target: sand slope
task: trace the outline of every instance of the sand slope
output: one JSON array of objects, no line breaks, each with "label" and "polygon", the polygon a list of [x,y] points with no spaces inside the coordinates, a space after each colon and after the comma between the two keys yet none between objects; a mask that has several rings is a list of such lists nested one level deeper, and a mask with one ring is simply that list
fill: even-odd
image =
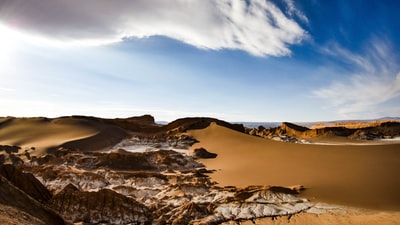
[{"label": "sand slope", "polygon": [[216,159],[203,159],[202,161],[208,168],[219,170],[211,177],[222,186],[226,185],[245,186],[254,184],[291,186],[292,185],[303,185],[308,188],[302,195],[311,200],[374,209],[400,210],[400,177],[398,173],[400,169],[400,145],[345,146],[309,145],[277,142],[247,135],[211,123],[206,129],[189,131],[200,143],[195,144],[192,148],[204,147],[211,152],[219,154]]},{"label": "sand slope", "polygon": [[112,146],[117,143],[122,139],[127,136],[127,132],[120,128],[102,121],[86,117],[63,117],[52,119],[39,117],[37,118],[20,118],[9,117],[0,119],[0,145],[13,145],[20,146],[23,150],[27,148],[35,147],[36,150],[31,152],[32,155],[39,155],[43,154],[49,149],[61,146],[71,148],[77,148],[83,150],[97,150],[105,147]]}]

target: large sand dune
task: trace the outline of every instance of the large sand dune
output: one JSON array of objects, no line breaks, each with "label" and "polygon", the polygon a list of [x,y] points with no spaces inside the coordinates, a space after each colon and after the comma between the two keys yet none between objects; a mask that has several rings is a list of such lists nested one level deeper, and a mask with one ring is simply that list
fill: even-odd
[{"label": "large sand dune", "polygon": [[313,201],[322,202],[374,209],[391,210],[400,210],[400,178],[399,174],[400,168],[400,144],[385,145],[341,146],[313,145],[286,143],[273,141],[251,136],[222,127],[214,124],[204,129],[188,131],[201,143],[194,144],[193,148],[204,147],[210,151],[219,155],[216,159],[203,159],[202,161],[208,168],[218,170],[210,176],[222,186],[229,185],[239,186],[256,185],[279,185],[283,186],[304,185],[307,189],[302,195]]}]

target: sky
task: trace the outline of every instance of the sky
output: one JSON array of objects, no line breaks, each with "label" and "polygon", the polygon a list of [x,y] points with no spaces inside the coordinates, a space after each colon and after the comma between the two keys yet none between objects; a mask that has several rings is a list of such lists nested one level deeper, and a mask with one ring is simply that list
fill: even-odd
[{"label": "sky", "polygon": [[228,121],[264,122],[271,121],[289,121],[296,122],[365,119],[400,116],[400,0],[272,0],[134,0],[86,0],[82,1],[50,0],[0,0],[0,116],[40,116],[53,117],[73,115],[83,115],[113,118],[151,114],[159,121],[171,121],[178,118],[202,116],[219,118]]}]

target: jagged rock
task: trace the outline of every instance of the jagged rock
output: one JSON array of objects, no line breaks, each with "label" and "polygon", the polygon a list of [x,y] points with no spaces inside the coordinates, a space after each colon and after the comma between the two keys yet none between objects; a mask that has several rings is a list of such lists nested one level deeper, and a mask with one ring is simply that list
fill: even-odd
[{"label": "jagged rock", "polygon": [[187,203],[179,207],[174,209],[165,215],[159,222],[168,224],[177,225],[186,225],[191,223],[192,221],[200,219],[212,214],[213,208],[214,207],[210,204],[201,204],[190,202]]},{"label": "jagged rock", "polygon": [[43,181],[50,191],[55,193],[59,191],[68,184],[71,183],[78,187],[82,190],[97,190],[105,187],[109,184],[103,176],[96,173],[90,172],[75,173],[73,172],[61,170],[53,171],[49,168],[50,169],[44,170],[41,174],[41,178],[43,178]]},{"label": "jagged rock", "polygon": [[126,224],[130,223],[141,224],[148,224],[151,219],[149,211],[147,207],[131,198],[125,196],[108,189],[103,189],[97,192],[84,192],[77,190],[79,189],[71,184],[65,187],[62,191],[57,194],[49,201],[48,205],[63,216],[67,220],[71,222],[103,223],[120,224]]},{"label": "jagged rock", "polygon": [[226,188],[226,190],[232,193],[234,197],[229,197],[232,195],[226,194],[225,198],[220,200],[220,204],[216,204],[216,206],[212,213],[212,214],[197,221],[200,224],[219,224],[225,221],[232,220],[240,221],[241,220],[252,220],[256,218],[269,217],[295,214],[310,209],[313,205],[312,203],[305,199],[298,198],[290,193],[296,193],[297,187],[293,188],[275,187],[250,186],[242,189],[230,188]]},{"label": "jagged rock", "polygon": [[0,165],[0,175],[1,175],[11,182],[11,183],[36,200],[43,203],[48,201],[52,197],[51,194],[43,184],[35,178],[32,174],[28,173],[24,173],[19,170],[12,165],[8,164]]},{"label": "jagged rock", "polygon": [[87,169],[107,168],[113,170],[136,171],[162,171],[168,169],[188,169],[201,167],[201,165],[191,158],[171,150],[161,150],[141,153],[139,152],[130,152],[120,149],[110,153],[92,153],[79,156],[80,157],[76,162],[78,168]]},{"label": "jagged rock", "polygon": [[202,148],[198,148],[194,150],[194,156],[198,158],[216,158],[217,156],[217,154],[215,153],[211,153],[206,150],[207,149]]},{"label": "jagged rock", "polygon": [[[0,175],[0,208],[3,208],[4,205],[10,207],[18,212],[23,212],[35,218],[29,224],[39,224],[56,225],[60,225],[65,224],[64,220],[58,215],[50,209],[40,203],[34,199],[29,196],[20,189],[11,184],[7,179]],[[9,220],[13,221],[17,220],[18,213],[17,215],[9,215]]]}]

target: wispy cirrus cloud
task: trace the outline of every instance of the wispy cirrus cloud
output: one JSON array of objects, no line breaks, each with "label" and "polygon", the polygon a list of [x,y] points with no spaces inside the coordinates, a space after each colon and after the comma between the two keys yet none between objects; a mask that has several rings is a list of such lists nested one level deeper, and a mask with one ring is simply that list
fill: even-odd
[{"label": "wispy cirrus cloud", "polygon": [[249,1],[235,0],[176,0],[172,1],[158,0],[121,0],[117,1],[99,0],[72,1],[58,0],[40,0],[36,1],[14,0],[2,0],[0,4],[0,23],[4,23],[16,29],[54,41],[83,44],[117,42],[128,37],[142,38],[157,35],[166,36],[200,48],[217,50],[222,49],[231,49],[242,50],[256,56],[282,56],[291,54],[290,45],[297,44],[307,37],[307,32],[290,16],[294,14],[304,21],[308,21],[305,15],[297,9],[291,0],[285,0],[287,4],[286,14],[272,2],[264,0],[253,0]]},{"label": "wispy cirrus cloud", "polygon": [[287,7],[286,11],[288,12],[289,16],[296,16],[303,22],[308,24],[309,22],[308,18],[306,17],[304,13],[295,6],[295,4],[294,0],[283,0]]},{"label": "wispy cirrus cloud", "polygon": [[[392,51],[388,40],[374,38],[370,41],[368,49],[361,54],[353,53],[337,44],[331,44],[329,48],[322,49],[325,53],[339,59],[349,65],[354,69],[347,74],[346,78],[334,82],[328,86],[320,88],[314,91],[313,95],[326,101],[328,106],[334,110],[344,118],[362,118],[388,116],[398,116],[400,112],[400,67],[397,63],[398,61],[396,56]],[[397,102],[398,107],[394,107],[393,102]],[[385,104],[391,101],[392,104]]]}]

